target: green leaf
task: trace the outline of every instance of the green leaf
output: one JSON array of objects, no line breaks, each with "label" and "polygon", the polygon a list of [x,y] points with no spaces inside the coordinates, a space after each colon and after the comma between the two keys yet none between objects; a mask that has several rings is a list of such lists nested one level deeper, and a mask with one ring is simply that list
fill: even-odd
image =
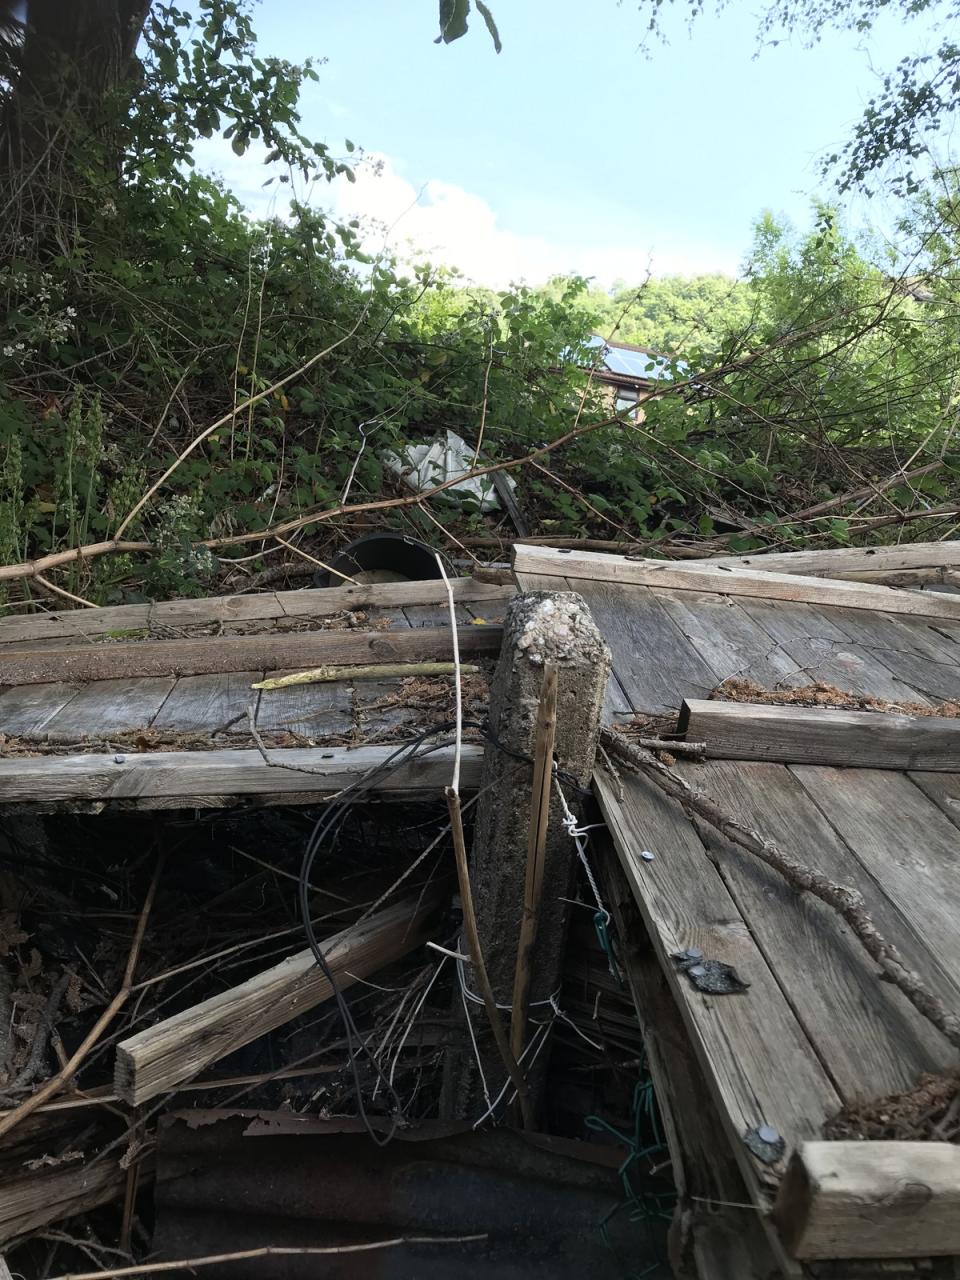
[{"label": "green leaf", "polygon": [[481,14],[494,44],[495,50],[498,55],[502,50],[502,45],[494,18],[487,4],[482,0],[476,0],[477,11]]},{"label": "green leaf", "polygon": [[470,6],[469,0],[440,0],[439,10],[440,26],[441,33],[436,42],[450,43],[464,36],[468,29],[467,19],[469,14]]}]

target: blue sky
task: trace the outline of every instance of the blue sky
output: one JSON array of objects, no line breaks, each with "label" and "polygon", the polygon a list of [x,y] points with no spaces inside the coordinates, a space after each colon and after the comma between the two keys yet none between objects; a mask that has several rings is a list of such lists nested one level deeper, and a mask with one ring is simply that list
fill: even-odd
[{"label": "blue sky", "polygon": [[[669,43],[645,42],[645,18],[632,0],[490,0],[505,46],[498,56],[476,13],[467,37],[449,46],[437,46],[437,0],[340,0],[306,5],[300,0],[266,0],[254,15],[263,51],[295,59],[328,59],[303,99],[304,130],[340,149],[346,136],[377,158],[379,174],[367,167],[354,187],[317,190],[316,201],[392,226],[390,242],[459,266],[471,277],[496,286],[522,274],[535,282],[554,271],[581,270],[608,285],[614,278],[641,279],[648,264],[656,271],[736,270],[750,242],[752,221],[766,207],[804,225],[814,192],[827,190],[818,175],[818,158],[843,143],[877,83],[879,70],[894,66],[905,51],[903,22],[887,20],[868,39],[832,32],[813,50],[795,40],[757,52],[756,16],[737,0],[719,18],[710,15],[688,30],[682,9],[669,16]],[[246,163],[211,147],[203,158],[258,211],[264,204],[255,154]],[[920,34],[910,29],[910,50]]]}]

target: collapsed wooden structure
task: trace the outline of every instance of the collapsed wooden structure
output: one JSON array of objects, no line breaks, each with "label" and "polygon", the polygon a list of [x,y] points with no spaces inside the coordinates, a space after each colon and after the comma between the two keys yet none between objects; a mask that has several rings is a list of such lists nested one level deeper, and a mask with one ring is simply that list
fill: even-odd
[{"label": "collapsed wooden structure", "polygon": [[[960,1148],[952,1141],[847,1142],[825,1137],[824,1129],[843,1109],[911,1090],[922,1076],[957,1072],[958,1049],[887,981],[836,912],[786,882],[654,785],[610,760],[596,768],[593,790],[607,830],[593,837],[601,888],[612,915],[662,1113],[678,1197],[672,1257],[679,1274],[720,1277],[874,1274],[923,1272],[931,1258],[960,1256]],[[838,884],[858,888],[881,932],[949,1008],[960,1011],[960,717],[960,643],[960,596],[944,589],[960,559],[956,543],[671,563],[517,545],[513,567],[520,592],[574,592],[583,598],[613,657],[602,717],[608,726],[679,744],[674,769],[736,819]],[[445,584],[419,582],[171,602],[0,619],[0,815],[318,804],[376,770],[415,729],[395,676],[252,690],[263,677],[324,663],[345,667],[451,658],[453,648]],[[115,1095],[136,1106],[189,1079],[276,1017],[330,995],[307,951],[188,1011],[145,1028],[119,1046]],[[422,898],[393,906],[324,942],[349,982],[366,977],[389,957],[423,944],[437,901]],[[497,657],[504,614],[516,589],[463,579],[453,583],[463,661]],[[372,793],[395,798],[438,796],[449,782],[454,749],[448,744],[372,781]],[[461,787],[468,794],[480,786],[485,746],[475,740],[462,746]],[[99,1185],[76,1191],[76,1206],[116,1194],[116,1170],[106,1166]],[[696,760],[680,754],[683,742],[703,744]]]}]

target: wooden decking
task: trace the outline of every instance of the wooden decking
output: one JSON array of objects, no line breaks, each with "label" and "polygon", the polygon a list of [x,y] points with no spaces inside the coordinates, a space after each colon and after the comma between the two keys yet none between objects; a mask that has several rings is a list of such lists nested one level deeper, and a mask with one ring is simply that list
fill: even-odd
[{"label": "wooden decking", "polygon": [[[822,1127],[843,1105],[911,1089],[923,1073],[956,1069],[959,1054],[893,985],[879,980],[876,966],[836,914],[811,896],[796,894],[777,873],[697,822],[649,780],[599,771],[594,782],[600,806],[750,1196],[775,1240],[768,1216],[791,1150],[822,1135]],[[607,720],[676,713],[684,699],[706,699],[725,678],[740,677],[771,691],[824,681],[850,693],[927,706],[960,696],[960,623],[919,613],[891,612],[603,580],[556,575],[519,571],[524,589],[575,589],[586,599],[614,656]],[[752,763],[747,742],[739,741],[736,759],[677,764],[676,769],[739,821],[839,883],[858,887],[878,928],[949,1007],[960,1010],[960,775],[948,773],[764,762],[761,747]],[[673,957],[689,948],[733,966],[748,988],[740,994],[714,995],[697,989]],[[784,1157],[767,1164],[750,1152],[745,1136],[766,1125],[784,1140]],[[785,1273],[798,1266],[777,1243]]]},{"label": "wooden decking", "polygon": [[[0,804],[56,804],[71,800],[153,807],[187,804],[231,803],[255,796],[282,803],[321,797],[362,772],[359,747],[371,748],[403,739],[421,712],[398,696],[402,680],[344,680],[265,691],[250,689],[260,679],[324,662],[375,662],[416,654],[418,633],[449,638],[449,612],[443,583],[413,582],[143,604],[0,619]],[[463,579],[453,583],[458,620],[478,650],[497,651],[500,620],[513,590]],[[187,649],[202,652],[206,665],[235,666],[237,646],[281,649],[297,667],[220,670],[194,675],[172,676]],[[14,683],[32,660],[59,668],[77,666],[75,654],[109,678]],[[439,782],[440,756],[419,766],[396,791],[416,793]],[[256,751],[247,750],[251,706],[256,727],[271,747],[269,768]],[[33,741],[48,748],[75,743],[79,755],[25,756]],[[110,677],[111,668],[137,666],[142,658],[155,674]],[[114,743],[121,756],[111,769],[105,753]],[[136,734],[148,734],[148,742],[136,744]]]}]

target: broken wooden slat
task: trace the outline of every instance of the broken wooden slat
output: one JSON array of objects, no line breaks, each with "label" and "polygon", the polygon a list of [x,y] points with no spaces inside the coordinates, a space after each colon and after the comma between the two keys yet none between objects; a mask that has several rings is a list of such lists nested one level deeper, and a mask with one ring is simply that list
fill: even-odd
[{"label": "broken wooden slat", "polygon": [[533,573],[622,584],[688,590],[710,591],[725,595],[792,601],[822,605],[830,604],[918,616],[960,619],[960,599],[938,593],[903,591],[879,585],[719,566],[708,562],[686,562],[680,564],[599,553],[567,552],[517,543],[512,556],[515,574]]},{"label": "broken wooden slat", "polygon": [[[63,680],[102,681],[120,678],[159,676],[189,676],[229,672],[330,665],[363,665],[372,662],[398,661],[453,657],[450,628],[360,632],[322,631],[291,634],[217,637],[187,640],[142,641],[104,646],[72,646],[61,649],[9,649],[3,655],[3,680],[10,685],[18,685]],[[459,629],[460,654],[495,653],[500,649],[501,627],[471,625]],[[117,727],[105,721],[105,727]]]},{"label": "broken wooden slat", "polygon": [[[330,998],[334,990],[308,948],[238,985],[134,1035],[117,1046],[114,1090],[124,1101],[136,1106],[196,1075],[203,1068]],[[440,899],[435,892],[418,903],[414,898],[395,905],[321,942],[321,949],[338,986],[343,988],[396,960],[422,944]]]},{"label": "broken wooden slat", "polygon": [[[316,799],[350,786],[397,749],[377,746],[354,748],[301,748],[269,750],[270,767],[256,750],[239,750],[17,757],[0,758],[0,805],[55,802],[75,800],[129,801],[139,808],[169,807],[170,800],[189,808],[195,803],[207,803],[211,797],[264,796],[285,795]],[[373,784],[376,792],[404,795],[440,791],[450,779],[454,749],[447,747],[428,754]],[[468,744],[463,750],[463,788],[472,789],[478,786],[483,749]]]},{"label": "broken wooden slat", "polygon": [[815,1141],[805,1143],[792,1156],[776,1202],[774,1217],[786,1248],[800,1259],[927,1257],[960,1254],[960,1146],[946,1142],[884,1141]]},{"label": "broken wooden slat", "polygon": [[960,771],[960,719],[932,716],[912,716],[892,713],[690,699],[682,704],[678,729],[692,741],[705,742],[707,758],[905,770]]},{"label": "broken wooden slat", "polygon": [[222,728],[239,716],[244,717],[244,723],[234,726],[235,730],[246,731],[245,714],[248,706],[257,704],[259,695],[251,690],[251,685],[262,677],[262,670],[246,671],[184,677],[177,681],[152,722],[151,728],[185,732],[200,731],[211,733]]}]

